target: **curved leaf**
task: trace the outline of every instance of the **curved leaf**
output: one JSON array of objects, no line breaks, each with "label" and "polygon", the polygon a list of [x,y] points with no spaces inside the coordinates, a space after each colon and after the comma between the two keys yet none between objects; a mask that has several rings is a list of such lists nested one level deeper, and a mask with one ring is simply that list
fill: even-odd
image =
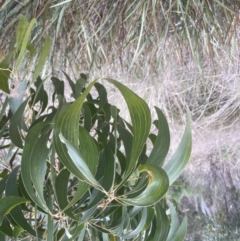
[{"label": "curved leaf", "polygon": [[149,182],[148,180],[148,185],[144,191],[139,195],[137,197],[131,198],[119,198],[119,200],[129,205],[145,206],[149,206],[154,204],[164,197],[164,196],[167,192],[169,188],[169,180],[167,175],[163,169],[157,166],[149,164],[144,164],[146,165],[143,165],[138,168],[138,172],[140,173],[145,171],[148,172],[148,176]]},{"label": "curved leaf", "polygon": [[[36,236],[36,232],[29,224],[25,218],[22,212],[22,210],[20,206],[17,206],[10,212],[11,216],[16,223],[24,230],[25,230],[30,234],[34,236]],[[6,187],[6,196],[19,196],[17,184],[17,177],[18,171],[20,166],[15,167],[13,170],[9,175],[9,176]]]},{"label": "curved leaf", "polygon": [[[47,211],[49,211],[43,195],[43,189],[46,171],[46,163],[49,150],[47,146],[48,137],[49,133],[42,133],[44,127],[48,126],[50,124],[47,122],[41,122],[37,124],[32,128],[31,128],[26,138],[22,157],[21,168],[21,175],[23,183],[27,192],[30,197],[38,206]],[[37,196],[35,193],[36,190]],[[32,185],[33,182],[33,187]]]},{"label": "curved leaf", "polygon": [[168,124],[166,119],[164,115],[160,109],[156,107],[155,107],[158,117],[157,128],[158,126],[158,134],[156,139],[152,150],[146,163],[153,164],[157,165],[161,167],[169,150],[170,142],[170,133]]},{"label": "curved leaf", "polygon": [[115,85],[119,90],[123,96],[128,106],[131,118],[133,131],[133,138],[131,155],[127,165],[123,180],[119,186],[121,186],[128,178],[135,167],[138,159],[149,134],[151,123],[151,116],[150,111],[145,101],[138,96],[128,88],[115,80],[107,78],[106,80]]},{"label": "curved leaf", "polygon": [[172,241],[182,241],[184,240],[187,233],[187,217],[185,216],[180,226],[174,236],[171,240]]},{"label": "curved leaf", "polygon": [[126,234],[121,237],[127,239],[128,239],[136,237],[141,233],[144,227],[147,220],[148,212],[149,211],[147,207],[143,208],[141,213],[141,217],[139,221],[138,226],[133,230]]},{"label": "curved leaf", "polygon": [[7,196],[9,197],[5,197],[1,199],[0,200],[0,225],[2,224],[4,216],[10,212],[13,208],[23,203],[30,202],[26,199],[21,197],[11,196]]},{"label": "curved leaf", "polygon": [[37,23],[37,22],[35,18],[33,18],[29,24],[25,33],[25,35],[22,41],[21,46],[20,52],[18,57],[16,61],[16,69],[18,69],[20,65],[22,60],[27,47],[28,42],[32,29],[35,23],[36,25]]},{"label": "curved leaf", "polygon": [[41,72],[42,69],[46,61],[48,56],[49,56],[49,52],[51,47],[51,41],[50,37],[46,35],[45,37],[45,41],[43,49],[41,51],[40,56],[33,75],[33,81],[35,81],[35,80]]},{"label": "curved leaf", "polygon": [[[68,153],[71,158],[73,163],[78,170],[81,175],[81,177],[80,178],[87,182],[89,184],[95,187],[96,188],[100,188],[98,189],[103,190],[101,186],[95,178],[89,168],[89,167],[84,160],[82,156],[76,148],[68,141],[64,138],[62,134],[60,134],[59,137],[62,142],[66,145],[68,152]],[[89,151],[91,151],[90,149]]]},{"label": "curved leaf", "polygon": [[23,141],[21,135],[21,130],[23,126],[24,124],[25,126],[24,119],[24,111],[28,102],[29,98],[22,103],[16,111],[14,115],[12,116],[9,129],[9,134],[10,138],[14,145],[15,145],[20,148],[23,148]]},{"label": "curved leaf", "polygon": [[[83,176],[82,172],[78,169],[69,155],[66,145],[60,140],[60,134],[65,137],[62,140],[67,140],[74,148],[78,147],[79,133],[79,118],[83,103],[89,92],[94,84],[98,80],[95,80],[90,84],[84,92],[80,95],[76,101],[67,108],[61,113],[59,115],[56,120],[54,127],[54,135],[53,137],[55,149],[61,161],[71,173],[81,180]],[[96,159],[97,161],[98,156],[90,160],[93,164],[89,165],[89,163],[86,164],[95,168],[97,167]],[[94,173],[94,170],[90,170],[90,172]],[[91,150],[89,147],[89,153]]]},{"label": "curved leaf", "polygon": [[186,235],[187,229],[187,219],[185,216],[184,218],[180,226],[179,227],[179,222],[176,210],[174,206],[171,202],[168,202],[168,205],[170,209],[171,221],[171,227],[169,231],[168,238],[167,236],[167,241],[183,241]]},{"label": "curved leaf", "polygon": [[170,185],[174,183],[174,182],[180,175],[184,169],[188,162],[190,157],[192,147],[192,143],[191,124],[191,120],[189,112],[188,114],[187,123],[185,129],[181,142],[177,150],[170,160],[164,168],[169,177],[170,183]]}]

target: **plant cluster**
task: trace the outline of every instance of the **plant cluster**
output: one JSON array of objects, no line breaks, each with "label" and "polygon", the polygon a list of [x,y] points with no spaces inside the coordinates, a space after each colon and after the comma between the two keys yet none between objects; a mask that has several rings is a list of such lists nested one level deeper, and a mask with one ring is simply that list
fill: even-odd
[{"label": "plant cluster", "polygon": [[[158,129],[158,135],[150,133],[151,120],[149,108],[143,100],[122,84],[112,79],[104,79],[119,89],[128,106],[131,118],[131,123],[126,122],[120,115],[120,110],[108,102],[106,88],[95,80],[85,87],[86,76],[82,75],[75,83],[65,74],[71,88],[72,101],[65,100],[64,82],[54,77],[51,78],[55,90],[49,98],[46,92],[42,81],[39,77],[34,85],[29,87],[26,81],[22,82],[5,100],[1,110],[1,130],[0,135],[2,143],[1,150],[6,150],[7,155],[1,158],[1,163],[4,167],[1,172],[0,189],[1,193],[0,206],[0,233],[16,239],[34,237],[38,239],[57,240],[170,240],[183,240],[186,233],[187,221],[185,217],[180,226],[174,205],[166,197],[169,186],[173,184],[183,170],[189,159],[191,148],[191,133],[189,120],[180,147],[166,165],[162,167],[169,149],[170,139],[168,125],[163,113],[157,108],[158,119],[154,122]],[[151,153],[147,155],[147,139],[151,140],[153,147]],[[91,95],[90,91],[94,86],[96,91]],[[30,93],[26,97],[26,92],[29,88]]]}]

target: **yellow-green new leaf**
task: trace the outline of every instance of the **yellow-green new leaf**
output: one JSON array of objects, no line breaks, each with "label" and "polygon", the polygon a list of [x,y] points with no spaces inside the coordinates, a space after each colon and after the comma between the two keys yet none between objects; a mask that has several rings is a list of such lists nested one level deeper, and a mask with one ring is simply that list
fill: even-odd
[{"label": "yellow-green new leaf", "polygon": [[[16,63],[16,69],[18,69],[20,65],[22,60],[28,44],[28,42],[32,29],[35,23],[36,25],[37,23],[37,22],[35,18],[33,18],[29,24],[24,37],[22,42],[21,45],[20,53],[19,53]],[[25,22],[24,23],[25,25]]]},{"label": "yellow-green new leaf", "polygon": [[45,36],[45,42],[43,48],[42,50],[41,48],[41,53],[37,64],[33,75],[33,81],[35,81],[35,80],[41,72],[42,69],[46,61],[48,56],[49,56],[49,52],[51,47],[51,40],[49,36]]}]

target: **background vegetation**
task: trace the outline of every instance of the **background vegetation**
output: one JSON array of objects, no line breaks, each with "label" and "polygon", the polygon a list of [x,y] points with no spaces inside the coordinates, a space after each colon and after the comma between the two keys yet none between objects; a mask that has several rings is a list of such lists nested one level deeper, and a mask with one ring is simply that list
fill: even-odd
[{"label": "background vegetation", "polygon": [[[53,74],[61,78],[61,70],[67,71],[70,76],[78,77],[81,72],[89,73],[90,77],[101,76],[109,76],[121,80],[146,100],[150,107],[155,105],[160,106],[169,120],[173,139],[171,145],[173,149],[179,142],[182,133],[186,108],[188,106],[191,112],[193,120],[193,153],[191,163],[182,178],[189,184],[184,188],[175,191],[179,194],[179,201],[183,206],[183,211],[189,210],[188,214],[198,212],[193,218],[202,222],[201,230],[197,231],[198,224],[190,228],[189,240],[226,240],[226,234],[233,240],[237,240],[238,235],[238,223],[236,219],[239,213],[239,136],[239,104],[240,100],[239,61],[239,28],[240,20],[239,15],[240,3],[236,0],[196,0],[146,1],[142,0],[130,1],[93,0],[81,1],[12,1],[8,0],[0,2],[1,55],[6,55],[15,32],[17,22],[20,14],[24,14],[30,20],[36,18],[37,22],[34,26],[31,38],[32,49],[19,67],[21,71],[13,71],[12,84],[17,86],[19,80],[33,71],[34,60],[37,64],[39,51],[46,42],[46,35],[50,36],[52,41],[51,50],[48,63],[42,73],[43,77]],[[116,93],[112,91],[112,98],[118,106],[123,107],[116,97]],[[33,61],[28,61],[30,56]]]}]

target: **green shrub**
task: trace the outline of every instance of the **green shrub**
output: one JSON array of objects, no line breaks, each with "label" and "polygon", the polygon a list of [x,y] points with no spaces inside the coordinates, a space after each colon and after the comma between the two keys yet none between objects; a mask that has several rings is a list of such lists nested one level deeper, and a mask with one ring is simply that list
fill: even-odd
[{"label": "green shrub", "polygon": [[[120,110],[108,102],[107,91],[104,86],[95,80],[85,87],[87,80],[84,74],[75,82],[71,80],[69,76],[65,74],[71,89],[71,100],[66,99],[65,86],[64,82],[55,77],[51,78],[53,89],[51,96],[47,94],[40,76],[33,86],[24,81],[6,97],[0,111],[1,165],[2,169],[0,175],[0,235],[3,240],[8,237],[17,240],[125,240],[184,240],[187,226],[186,217],[179,223],[175,207],[166,195],[170,186],[175,182],[188,162],[191,150],[191,134],[189,118],[182,140],[176,152],[168,162],[163,167],[170,145],[170,137],[168,124],[161,110],[155,107],[159,119],[154,122],[158,129],[158,134],[150,133],[151,121],[150,110],[145,102],[124,85],[112,79],[102,79],[103,83],[108,82],[115,86],[121,93],[127,104],[131,119],[129,124],[120,114]],[[150,155],[148,144],[152,142]]]}]

